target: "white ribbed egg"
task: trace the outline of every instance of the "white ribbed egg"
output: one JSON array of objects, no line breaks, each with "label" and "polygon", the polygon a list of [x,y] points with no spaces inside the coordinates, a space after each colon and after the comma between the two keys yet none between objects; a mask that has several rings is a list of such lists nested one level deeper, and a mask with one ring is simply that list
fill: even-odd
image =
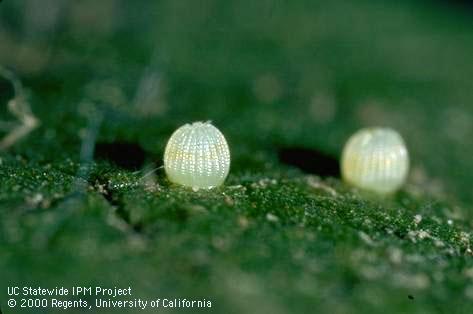
[{"label": "white ribbed egg", "polygon": [[369,128],[358,131],[350,138],[345,146],[342,156],[341,169],[343,179],[350,184],[363,189],[381,194],[387,194],[392,193],[399,189],[404,183],[407,177],[409,169],[409,158],[407,149],[401,136],[394,130],[387,128]]},{"label": "white ribbed egg", "polygon": [[184,125],[176,130],[172,135],[167,144],[164,155],[164,166],[166,174],[170,181],[179,184],[190,187],[196,190],[200,188],[205,188],[209,189],[221,185],[225,180],[228,174],[230,166],[230,154],[228,145],[222,133],[209,122],[197,122]]}]

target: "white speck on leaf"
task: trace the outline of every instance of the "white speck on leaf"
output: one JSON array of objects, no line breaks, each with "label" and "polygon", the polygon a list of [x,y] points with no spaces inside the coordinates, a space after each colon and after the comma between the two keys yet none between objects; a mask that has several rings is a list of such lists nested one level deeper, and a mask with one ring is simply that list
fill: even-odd
[{"label": "white speck on leaf", "polygon": [[277,222],[279,221],[279,217],[271,213],[267,213],[266,218],[268,221],[273,222]]}]

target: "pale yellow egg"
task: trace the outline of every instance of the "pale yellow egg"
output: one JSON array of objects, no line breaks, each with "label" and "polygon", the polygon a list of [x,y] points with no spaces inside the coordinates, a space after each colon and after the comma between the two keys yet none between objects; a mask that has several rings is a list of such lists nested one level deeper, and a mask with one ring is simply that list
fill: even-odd
[{"label": "pale yellow egg", "polygon": [[190,187],[195,190],[200,189],[209,189],[223,184],[228,174],[230,167],[230,153],[228,145],[224,136],[215,126],[208,122],[196,122],[191,124],[187,124],[179,128],[173,133],[166,146],[164,156],[164,166],[167,176],[170,181],[181,185]]},{"label": "pale yellow egg", "polygon": [[409,169],[409,158],[407,149],[403,139],[398,132],[388,128],[370,128],[360,130],[350,137],[343,151],[341,165],[342,178],[348,183],[359,188],[381,194],[387,194],[395,192],[405,183]]}]

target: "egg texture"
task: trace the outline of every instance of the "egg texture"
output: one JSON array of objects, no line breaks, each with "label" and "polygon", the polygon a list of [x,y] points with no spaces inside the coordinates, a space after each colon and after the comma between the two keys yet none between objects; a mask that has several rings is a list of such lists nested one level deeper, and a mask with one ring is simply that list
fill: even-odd
[{"label": "egg texture", "polygon": [[407,149],[403,139],[397,131],[387,128],[370,128],[360,130],[350,137],[344,148],[342,155],[341,170],[343,179],[348,183],[359,188],[381,194],[387,194],[395,192],[405,183],[409,169],[409,158]]},{"label": "egg texture", "polygon": [[164,156],[164,166],[166,174],[169,180],[174,183],[193,188],[194,190],[201,189],[208,189],[219,186],[224,182],[228,174],[230,167],[230,151],[226,140],[222,133],[214,126],[208,122],[195,122],[195,123],[183,125],[173,133],[166,146]]}]

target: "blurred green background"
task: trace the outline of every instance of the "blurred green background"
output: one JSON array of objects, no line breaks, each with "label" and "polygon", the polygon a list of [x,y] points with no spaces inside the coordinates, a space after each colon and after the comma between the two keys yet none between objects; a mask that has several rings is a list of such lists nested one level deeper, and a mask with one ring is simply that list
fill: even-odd
[{"label": "blurred green background", "polygon": [[[131,285],[138,296],[153,298],[163,296],[212,299],[214,307],[200,312],[231,313],[380,313],[471,313],[473,309],[472,213],[473,189],[473,7],[466,2],[345,0],[321,1],[166,1],[84,0],[6,1],[0,2],[0,66],[11,71],[24,86],[24,95],[40,125],[0,154],[0,305],[6,314],[6,285]],[[368,126],[389,126],[401,132],[411,152],[412,168],[407,186],[395,196],[381,199],[341,184],[335,166],[346,139],[357,129]],[[224,188],[195,193],[168,183],[160,166],[166,141],[177,126],[199,120],[211,120],[226,136],[232,151],[232,170]],[[11,80],[0,78],[0,94],[2,137],[19,123],[5,105],[15,95]],[[300,162],[286,162],[287,153]]]}]

